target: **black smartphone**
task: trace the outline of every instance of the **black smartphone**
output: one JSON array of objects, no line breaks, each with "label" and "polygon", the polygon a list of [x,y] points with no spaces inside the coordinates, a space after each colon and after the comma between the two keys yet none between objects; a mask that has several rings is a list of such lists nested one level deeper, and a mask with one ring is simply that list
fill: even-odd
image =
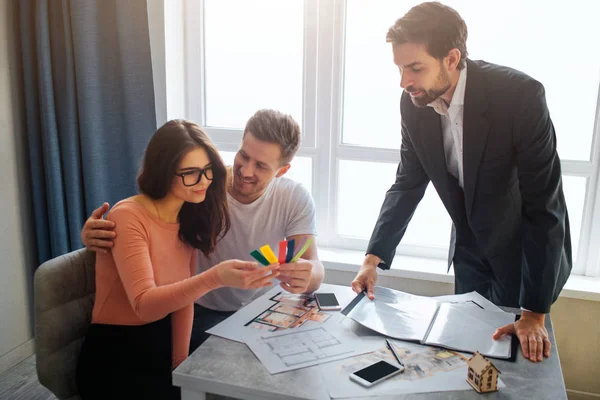
[{"label": "black smartphone", "polygon": [[341,307],[334,293],[315,293],[316,302],[320,310],[329,311],[341,310]]},{"label": "black smartphone", "polygon": [[370,387],[378,383],[403,371],[405,367],[399,367],[383,360],[381,360],[352,373],[349,375],[350,379],[366,387]]}]

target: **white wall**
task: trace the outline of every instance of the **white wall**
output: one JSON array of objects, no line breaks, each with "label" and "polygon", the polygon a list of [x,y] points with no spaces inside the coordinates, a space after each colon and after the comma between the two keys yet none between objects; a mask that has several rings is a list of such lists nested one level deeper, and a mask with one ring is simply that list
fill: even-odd
[{"label": "white wall", "polygon": [[17,3],[13,0],[0,0],[0,228],[0,373],[33,353],[32,306],[32,272],[35,267],[35,260],[31,210],[30,205],[31,197],[27,191],[29,175],[25,137],[24,99],[22,92],[22,82],[21,61],[17,20]]}]

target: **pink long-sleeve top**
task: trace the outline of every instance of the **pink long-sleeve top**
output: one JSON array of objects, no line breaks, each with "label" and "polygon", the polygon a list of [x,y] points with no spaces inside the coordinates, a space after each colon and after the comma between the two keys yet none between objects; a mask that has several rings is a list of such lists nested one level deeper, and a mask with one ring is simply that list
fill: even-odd
[{"label": "pink long-sleeve top", "polygon": [[154,216],[141,204],[130,198],[116,204],[107,215],[107,219],[115,222],[116,237],[111,253],[96,253],[96,294],[92,318],[92,323],[120,325],[140,325],[159,320],[171,313],[172,334],[173,368],[180,364],[188,355],[193,319],[193,302],[208,291],[221,287],[222,283],[215,269],[211,269],[198,275],[194,275],[196,251],[189,245],[181,241],[178,234],[179,223],[166,223]]}]

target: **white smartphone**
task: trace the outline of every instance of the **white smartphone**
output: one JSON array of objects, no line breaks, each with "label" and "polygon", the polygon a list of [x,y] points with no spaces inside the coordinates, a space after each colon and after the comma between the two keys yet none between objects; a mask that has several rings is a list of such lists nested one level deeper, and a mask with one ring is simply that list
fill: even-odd
[{"label": "white smartphone", "polygon": [[383,360],[380,360],[366,367],[354,372],[349,375],[350,379],[366,387],[370,387],[378,383],[403,371],[405,367],[400,367]]},{"label": "white smartphone", "polygon": [[320,310],[329,311],[341,310],[341,307],[334,293],[315,293],[316,302]]}]

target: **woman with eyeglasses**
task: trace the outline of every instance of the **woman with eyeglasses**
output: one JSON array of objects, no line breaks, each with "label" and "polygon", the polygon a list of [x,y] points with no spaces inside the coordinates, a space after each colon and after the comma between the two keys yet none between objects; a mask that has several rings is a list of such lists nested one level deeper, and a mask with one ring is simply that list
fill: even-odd
[{"label": "woman with eyeglasses", "polygon": [[171,385],[171,371],[187,357],[192,326],[194,301],[209,291],[225,286],[248,289],[269,286],[278,273],[276,265],[259,269],[256,263],[233,260],[223,262],[200,274],[195,274],[196,248],[208,256],[214,249],[216,242],[229,230],[230,224],[226,195],[226,169],[214,145],[198,125],[183,119],[168,122],[155,132],[146,149],[140,173],[137,179],[140,194],[118,202],[108,213],[107,218],[115,222],[116,237],[111,252],[98,252],[96,258],[96,292],[91,325],[84,340],[77,366],[77,384],[82,399],[179,399],[179,390]]}]

